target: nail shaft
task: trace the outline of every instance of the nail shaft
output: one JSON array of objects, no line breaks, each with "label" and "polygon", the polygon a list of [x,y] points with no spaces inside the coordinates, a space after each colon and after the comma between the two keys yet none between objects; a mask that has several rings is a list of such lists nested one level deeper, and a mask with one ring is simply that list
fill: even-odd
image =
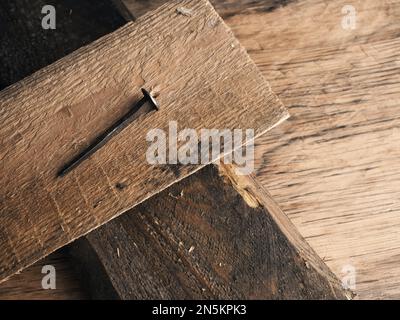
[{"label": "nail shaft", "polygon": [[158,105],[155,99],[151,95],[151,94],[144,89],[142,91],[144,97],[131,108],[127,114],[126,114],[98,137],[91,144],[91,145],[68,163],[58,172],[58,176],[62,177],[69,173],[101,148],[109,141],[127,127],[128,125],[141,116],[155,110],[158,110]]}]

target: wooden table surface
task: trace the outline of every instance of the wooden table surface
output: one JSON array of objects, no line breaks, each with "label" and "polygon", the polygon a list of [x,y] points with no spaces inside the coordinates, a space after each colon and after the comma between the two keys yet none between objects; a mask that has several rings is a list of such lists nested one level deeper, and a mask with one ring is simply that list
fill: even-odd
[{"label": "wooden table surface", "polygon": [[[399,117],[396,111],[399,107],[400,61],[400,1],[355,0],[351,2],[357,18],[354,31],[342,27],[343,8],[349,2],[341,0],[330,1],[316,0],[281,1],[281,5],[276,5],[276,1],[213,0],[217,9],[242,43],[291,113],[291,119],[257,141],[256,156],[258,180],[267,188],[311,245],[337,275],[342,278],[347,268],[354,267],[356,272],[356,292],[360,299],[400,298],[400,175],[400,138]],[[84,290],[77,281],[64,254],[56,253],[0,286],[0,298],[85,298]],[[41,266],[48,263],[57,267],[57,290],[45,291],[41,289]],[[137,12],[158,5],[158,0],[144,6],[142,1],[126,0],[128,6]]]},{"label": "wooden table surface", "polygon": [[227,21],[269,81],[273,89],[289,109],[292,116],[290,120],[259,140],[257,149],[258,177],[316,251],[340,278],[350,265],[356,269],[356,292],[360,298],[400,298],[400,139],[400,89],[400,1],[377,1],[371,0],[351,1],[357,12],[356,30],[344,30],[341,24],[343,15],[341,10],[348,1],[330,1],[308,0],[293,2],[271,13],[258,12],[231,17]]}]

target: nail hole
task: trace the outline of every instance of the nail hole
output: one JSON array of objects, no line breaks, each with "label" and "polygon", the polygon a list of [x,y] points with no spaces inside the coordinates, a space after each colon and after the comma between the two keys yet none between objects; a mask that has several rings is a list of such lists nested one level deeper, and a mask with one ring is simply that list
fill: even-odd
[{"label": "nail hole", "polygon": [[127,186],[127,185],[123,183],[118,183],[114,186],[119,190],[121,191],[124,190]]}]

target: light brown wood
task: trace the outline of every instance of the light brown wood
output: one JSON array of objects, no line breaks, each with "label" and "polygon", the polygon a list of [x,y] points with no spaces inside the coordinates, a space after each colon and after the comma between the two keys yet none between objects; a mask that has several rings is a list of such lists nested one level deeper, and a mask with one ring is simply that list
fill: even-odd
[{"label": "light brown wood", "polygon": [[[89,297],[86,290],[82,285],[78,278],[78,274],[73,270],[73,261],[65,251],[64,248],[52,254],[24,270],[19,274],[14,275],[7,281],[0,284],[0,300],[75,300],[88,299]],[[55,289],[44,289],[42,285],[42,280],[48,273],[42,273],[43,266],[53,266],[55,269]]]},{"label": "light brown wood", "polygon": [[[152,166],[147,163],[145,155],[147,149],[146,134],[152,128],[168,129],[168,121],[178,120],[180,128],[218,128],[223,129],[252,128],[258,136],[287,118],[288,114],[246,53],[207,1],[187,1],[173,2],[78,51],[0,93],[1,147],[0,185],[4,186],[1,194],[0,219],[0,281],[62,246],[87,233],[204,166]],[[158,90],[161,110],[134,123],[95,155],[69,175],[61,179],[56,177],[57,171],[92,139],[123,114],[126,109],[139,98],[138,93],[141,86]],[[189,17],[176,11],[181,5],[193,12]]]},{"label": "light brown wood", "polygon": [[[343,1],[303,0],[290,2],[285,6],[270,12],[243,10],[235,15],[227,17],[226,21],[269,81],[273,89],[288,107],[292,116],[289,121],[257,140],[256,155],[259,179],[306,239],[334,272],[341,278],[346,274],[342,271],[348,264],[356,268],[356,292],[361,299],[400,298],[400,131],[399,127],[400,75],[400,1]],[[344,30],[341,25],[343,16],[341,9],[349,3],[356,9],[357,21],[356,30]]]}]

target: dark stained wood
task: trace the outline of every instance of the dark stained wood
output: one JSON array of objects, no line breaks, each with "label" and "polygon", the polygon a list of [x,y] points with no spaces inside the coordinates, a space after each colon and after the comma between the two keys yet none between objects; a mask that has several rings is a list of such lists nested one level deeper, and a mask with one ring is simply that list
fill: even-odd
[{"label": "dark stained wood", "polygon": [[71,253],[80,263],[80,273],[87,283],[93,298],[100,299],[118,298],[123,299],[344,299],[351,296],[342,290],[340,283],[298,234],[284,214],[273,202],[266,192],[250,178],[236,176],[232,167],[219,167],[211,165],[166,190],[75,243],[71,247]]},{"label": "dark stained wood", "polygon": [[[15,275],[8,280],[0,284],[0,300],[80,300],[90,298],[85,288],[74,269],[73,261],[67,252],[65,248],[63,248],[43,259],[20,273]],[[54,266],[56,273],[56,289],[43,289],[42,284],[42,279],[47,275],[42,273],[42,268],[47,265]]]}]

